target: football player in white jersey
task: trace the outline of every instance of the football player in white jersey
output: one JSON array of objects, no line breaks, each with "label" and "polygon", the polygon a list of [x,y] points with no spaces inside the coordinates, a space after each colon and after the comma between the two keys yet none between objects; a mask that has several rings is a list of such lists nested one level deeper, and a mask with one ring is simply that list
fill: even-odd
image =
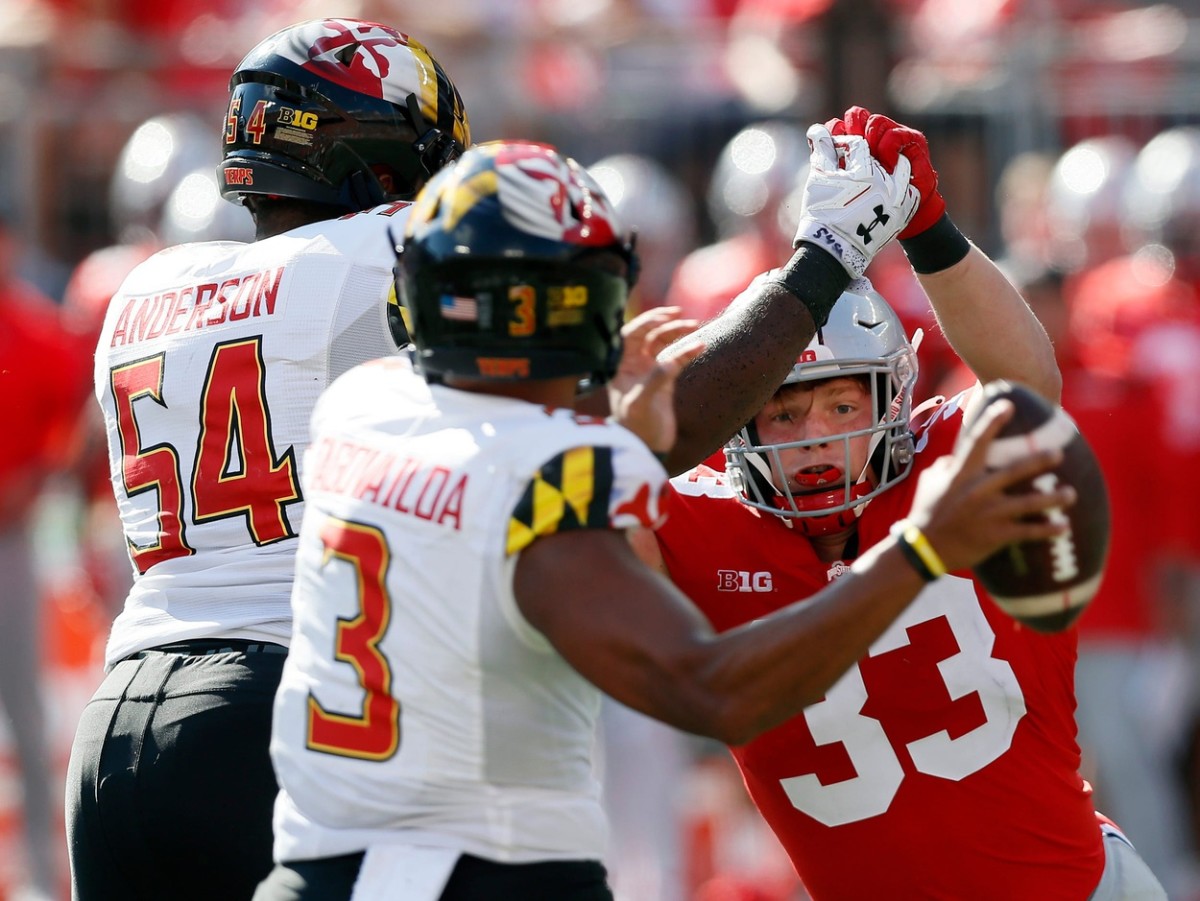
[{"label": "football player in white jersey", "polygon": [[[630,358],[620,363],[625,299],[637,266],[630,240],[598,186],[580,166],[543,144],[489,143],[468,151],[421,192],[407,225],[396,278],[416,351],[356,367],[333,384],[317,403],[302,484],[307,502],[297,558],[292,643],[276,703],[271,749],[281,788],[275,814],[277,864],[254,901],[402,899],[406,901],[611,901],[602,860],[607,833],[592,761],[600,691],[682,729],[739,743],[815,700],[925,585],[894,540],[887,540],[812,602],[718,636],[685,597],[637,560],[623,533],[661,522],[666,471],[657,456],[676,445],[675,376],[703,347],[698,344],[659,364],[654,354],[671,327],[641,316],[630,325]],[[1012,540],[1050,537],[1057,529],[1021,521],[1029,513],[1072,501],[1071,490],[1010,498],[1003,488],[1054,463],[1056,454],[1038,454],[1002,471],[985,471],[984,454],[1003,417],[989,414],[959,452],[922,483],[913,510],[942,553],[967,566]],[[603,382],[615,375],[611,420],[580,417],[571,410],[580,378]],[[849,186],[855,175],[833,163],[825,187]]]},{"label": "football player in white jersey", "polygon": [[95,389],[106,423],[111,475],[135,580],[107,641],[105,679],[82,716],[73,747],[65,795],[74,899],[248,899],[271,867],[271,812],[276,786],[267,751],[272,700],[288,645],[293,566],[303,502],[300,475],[312,406],[321,390],[353,365],[398,350],[387,316],[396,233],[419,186],[469,144],[468,124],[458,91],[421,43],[387,26],[349,19],[324,19],[289,26],[255,46],[232,74],[219,179],[225,198],[246,204],[256,223],[256,241],[187,243],[156,254],[130,273],[109,305],[95,356]]}]

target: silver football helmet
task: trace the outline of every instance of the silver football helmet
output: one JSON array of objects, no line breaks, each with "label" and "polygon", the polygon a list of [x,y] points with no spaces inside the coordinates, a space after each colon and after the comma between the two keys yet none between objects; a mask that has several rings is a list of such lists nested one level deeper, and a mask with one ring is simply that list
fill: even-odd
[{"label": "silver football helmet", "polygon": [[624,153],[605,157],[588,167],[589,174],[598,182],[610,199],[619,218],[637,231],[637,249],[641,264],[638,289],[645,297],[644,306],[658,304],[665,298],[675,266],[681,258],[695,247],[694,213],[686,188],[678,177],[654,159],[644,155]]},{"label": "silver football helmet", "polygon": [[1139,148],[1130,140],[1120,135],[1085,138],[1068,149],[1057,159],[1050,173],[1046,190],[1047,216],[1051,226],[1054,261],[1060,268],[1070,271],[1096,265],[1123,253],[1125,217],[1121,201]]},{"label": "silver football helmet", "polygon": [[756,229],[766,233],[776,229],[781,241],[790,241],[799,222],[800,210],[796,188],[804,185],[807,175],[810,153],[804,131],[790,122],[771,120],[745,126],[724,146],[715,164],[708,188],[707,202],[709,215],[721,239],[727,239]]},{"label": "silver football helmet", "polygon": [[1177,126],[1162,131],[1145,144],[1138,153],[1123,199],[1128,225],[1134,232],[1133,247],[1147,242],[1164,245],[1178,258],[1194,260],[1200,256],[1200,238],[1196,235],[1200,222],[1200,126]]},{"label": "silver football helmet", "polygon": [[158,239],[157,231],[165,204],[179,181],[189,172],[201,166],[213,166],[219,158],[210,128],[198,114],[187,112],[173,112],[154,116],[141,123],[123,146],[109,182],[109,207],[112,226],[119,243],[131,244]]},{"label": "silver football helmet", "polygon": [[200,167],[185,175],[170,194],[166,202],[157,232],[167,246],[198,241],[229,241],[252,242],[255,237],[254,221],[246,208],[225,201],[221,194],[214,166],[210,164]]},{"label": "silver football helmet", "polygon": [[[880,294],[872,289],[862,293],[844,292],[832,308],[827,324],[819,330],[780,386],[847,376],[866,376],[877,420],[866,429],[781,444],[761,444],[753,420],[737,433],[725,447],[727,474],[744,503],[781,517],[808,536],[836,532],[853,523],[869,501],[906,477],[912,469],[914,447],[909,425],[912,406],[912,395],[918,372],[916,353],[898,317]],[[813,476],[810,491],[796,492],[772,474],[782,472],[780,450],[841,442],[844,463],[839,471]],[[852,473],[851,441],[862,436],[869,437],[868,463],[859,473]]]}]

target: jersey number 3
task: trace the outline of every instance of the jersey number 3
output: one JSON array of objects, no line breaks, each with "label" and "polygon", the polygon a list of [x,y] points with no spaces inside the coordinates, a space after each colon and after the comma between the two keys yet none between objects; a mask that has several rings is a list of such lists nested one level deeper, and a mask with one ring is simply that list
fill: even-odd
[{"label": "jersey number 3", "polygon": [[[301,498],[293,448],[275,459],[265,392],[265,367],[261,350],[261,336],[215,346],[201,392],[200,425],[189,492],[195,524],[231,517],[244,517],[253,542],[259,546],[295,536],[283,508]],[[195,553],[187,541],[184,517],[185,488],[180,465],[180,451],[171,443],[144,445],[133,404],[143,397],[165,407],[162,388],[166,354],[161,354],[112,369],[110,379],[122,452],[122,475],[125,492],[131,498],[148,491],[158,492],[158,534],[155,543],[139,546],[129,541],[129,553],[139,574],[162,561]]]},{"label": "jersey number 3", "polygon": [[350,714],[329,711],[310,693],[308,700],[307,745],[310,749],[340,756],[377,761],[387,760],[396,753],[400,742],[400,704],[392,693],[392,667],[379,647],[390,623],[391,601],[385,582],[391,554],[382,531],[371,525],[330,518],[323,523],[320,532],[326,566],[335,558],[354,567],[358,589],[358,612],[353,618],[337,620],[334,647],[335,659],[355,668],[364,697],[360,710]]},{"label": "jersey number 3", "polygon": [[[1022,690],[1009,663],[991,656],[995,636],[977,601],[971,581],[949,575],[928,588],[869,650],[869,655],[883,654],[908,644],[907,628],[940,616],[947,620],[960,650],[937,665],[952,700],[977,693],[986,719],[978,726],[954,738],[944,730],[908,743],[906,747],[916,771],[956,782],[998,759],[1010,746],[1018,723],[1026,711]],[[824,786],[814,773],[782,779],[781,784],[793,806],[827,826],[843,825],[886,813],[906,776],[902,765],[879,720],[862,714],[869,698],[861,672],[856,664],[832,687],[823,700],[807,708],[804,715],[813,739],[819,746],[841,742],[857,773],[855,777]]]}]

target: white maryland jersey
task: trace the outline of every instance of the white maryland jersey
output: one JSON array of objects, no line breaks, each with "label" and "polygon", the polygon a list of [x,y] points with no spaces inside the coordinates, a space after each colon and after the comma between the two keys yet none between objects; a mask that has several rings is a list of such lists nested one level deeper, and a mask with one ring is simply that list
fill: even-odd
[{"label": "white maryland jersey", "polygon": [[390,233],[401,234],[408,204],[390,204],[339,219],[320,222],[254,243],[214,242],[181,245],[156,254],[132,271],[110,303],[95,357],[95,389],[105,417],[112,482],[136,579],[110,634],[105,658],[109,666],[131,653],[160,644],[199,638],[236,638],[286,643],[290,632],[290,592],[302,500],[299,465],[308,440],[308,420],[319,393],[352,365],[397,351],[385,321],[395,256]]},{"label": "white maryland jersey", "polygon": [[271,753],[282,790],[275,811],[275,859],[297,860],[356,852],[378,844],[402,843],[449,848],[506,862],[602,857],[607,834],[592,762],[600,694],[565,662],[519,612],[511,584],[519,552],[539,537],[574,528],[620,529],[657,524],[666,472],[641,442],[622,426],[516,400],[427,385],[403,356],[361,366],[340,379],[318,402],[305,477],[306,509],[297,562],[292,645],[275,705]]}]

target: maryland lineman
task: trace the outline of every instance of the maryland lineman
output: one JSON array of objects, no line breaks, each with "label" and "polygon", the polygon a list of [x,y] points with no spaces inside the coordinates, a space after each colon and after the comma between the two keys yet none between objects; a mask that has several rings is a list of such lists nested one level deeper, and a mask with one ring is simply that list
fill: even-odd
[{"label": "maryland lineman", "polygon": [[324,19],[289,26],[255,46],[234,71],[224,132],[223,194],[248,207],[256,223],[256,242],[195,242],[160,252],[132,271],[110,303],[96,353],[95,387],[107,428],[111,476],[136,579],[107,641],[106,677],[80,719],[68,773],[67,808],[74,899],[247,899],[270,868],[270,821],[276,786],[267,751],[272,699],[289,643],[293,559],[303,504],[300,478],[310,410],[319,392],[351,365],[398,350],[385,311],[392,284],[393,242],[417,188],[470,142],[461,98],[443,70],[419,42],[387,26],[350,19]]}]

